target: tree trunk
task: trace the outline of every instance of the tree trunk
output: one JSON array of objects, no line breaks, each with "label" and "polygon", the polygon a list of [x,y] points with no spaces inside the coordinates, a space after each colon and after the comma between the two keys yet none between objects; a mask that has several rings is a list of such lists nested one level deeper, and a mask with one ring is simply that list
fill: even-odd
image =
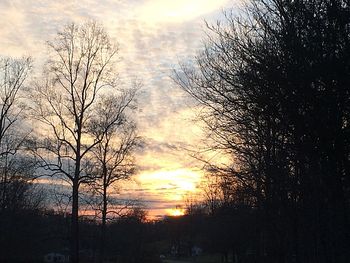
[{"label": "tree trunk", "polygon": [[79,123],[77,123],[78,128],[77,133],[76,159],[75,162],[75,169],[72,189],[73,187],[72,200],[72,205],[71,226],[71,234],[70,263],[79,263],[79,217],[78,219],[79,213],[79,193],[80,175],[81,153],[81,125],[83,117],[83,113],[82,112]]},{"label": "tree trunk", "polygon": [[103,199],[102,216],[101,231],[100,250],[100,255],[99,262],[102,263],[103,263],[105,255],[105,246],[106,230],[106,226],[107,208],[107,187],[104,186],[103,193]]},{"label": "tree trunk", "polygon": [[79,197],[78,192],[79,184],[78,177],[76,177],[73,182],[72,206],[71,225],[71,237],[70,262],[73,263],[78,263],[79,261],[79,240],[78,209],[78,199]]},{"label": "tree trunk", "polygon": [[8,175],[8,161],[7,163],[8,158],[6,154],[5,161],[5,169],[3,173],[4,178],[3,179],[3,185],[2,200],[2,212],[4,212],[7,207],[7,199],[8,197],[7,193]]}]

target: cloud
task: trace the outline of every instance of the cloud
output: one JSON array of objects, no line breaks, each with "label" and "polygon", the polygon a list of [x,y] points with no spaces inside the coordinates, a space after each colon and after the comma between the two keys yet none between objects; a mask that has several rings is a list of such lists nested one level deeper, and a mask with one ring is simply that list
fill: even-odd
[{"label": "cloud", "polygon": [[[145,147],[136,156],[140,167],[137,182],[128,186],[124,192],[125,196],[138,196],[150,201],[167,202],[167,207],[177,202],[186,191],[195,191],[196,186],[201,179],[201,172],[197,171],[198,164],[185,149],[187,149],[199,144],[203,134],[199,125],[193,121],[195,115],[192,110],[197,110],[188,97],[170,78],[180,62],[185,61],[190,62],[202,47],[203,31],[203,19],[214,21],[220,17],[221,9],[228,6],[230,1],[226,0],[110,0],[52,1],[48,0],[1,0],[0,5],[0,55],[9,55],[13,56],[32,55],[37,61],[37,72],[47,56],[45,42],[53,38],[59,28],[68,22],[81,22],[88,19],[95,19],[102,23],[113,40],[119,42],[121,62],[116,66],[122,86],[129,86],[135,78],[142,80],[143,85],[138,99],[139,109],[135,116],[141,135],[146,141]],[[169,177],[167,182],[163,181],[162,173]],[[171,171],[182,172],[174,176]]]},{"label": "cloud", "polygon": [[144,3],[139,12],[142,20],[154,22],[171,22],[176,23],[195,19],[198,17],[214,11],[228,3],[228,0],[218,0],[214,1],[210,0],[179,0],[175,1],[169,0],[149,0]]}]

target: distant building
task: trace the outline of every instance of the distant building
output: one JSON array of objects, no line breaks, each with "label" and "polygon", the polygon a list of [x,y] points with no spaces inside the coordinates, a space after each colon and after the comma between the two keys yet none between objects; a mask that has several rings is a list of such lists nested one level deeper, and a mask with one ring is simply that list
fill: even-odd
[{"label": "distant building", "polygon": [[191,251],[191,255],[196,257],[197,256],[201,255],[203,251],[201,248],[195,245],[195,246],[192,247]]},{"label": "distant building", "polygon": [[49,253],[44,256],[44,262],[47,263],[68,263],[69,261],[69,256],[59,253],[51,252],[53,253]]},{"label": "distant building", "polygon": [[173,244],[170,250],[170,255],[173,257],[179,257],[190,256],[195,257],[199,256],[203,253],[203,249],[200,247],[196,245],[191,246],[189,243],[185,242],[180,242],[177,244]]}]

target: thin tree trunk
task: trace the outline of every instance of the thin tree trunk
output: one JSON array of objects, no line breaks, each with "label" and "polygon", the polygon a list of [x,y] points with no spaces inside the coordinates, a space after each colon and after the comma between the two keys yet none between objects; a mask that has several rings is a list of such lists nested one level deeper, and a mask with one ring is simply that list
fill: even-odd
[{"label": "thin tree trunk", "polygon": [[106,227],[107,209],[107,187],[104,186],[103,193],[103,199],[102,216],[101,231],[100,250],[100,257],[99,262],[102,263],[103,263],[105,255],[105,247],[106,231]]},{"label": "thin tree trunk", "polygon": [[7,206],[7,189],[8,179],[7,181],[8,177],[8,172],[7,165],[8,167],[7,160],[7,156],[6,154],[5,164],[4,177],[3,181],[3,185],[2,202],[2,211],[6,211],[5,210]]},{"label": "thin tree trunk", "polygon": [[78,193],[79,183],[76,177],[73,183],[73,191],[72,206],[71,227],[71,244],[70,257],[71,255],[70,262],[73,263],[79,263],[79,235],[78,214]]}]

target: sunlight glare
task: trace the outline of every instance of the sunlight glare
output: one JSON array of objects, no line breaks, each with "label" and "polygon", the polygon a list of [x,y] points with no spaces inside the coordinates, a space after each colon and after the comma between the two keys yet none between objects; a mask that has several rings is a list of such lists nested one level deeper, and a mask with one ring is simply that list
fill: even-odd
[{"label": "sunlight glare", "polygon": [[167,215],[175,217],[183,216],[185,213],[185,209],[178,207],[175,208],[167,209],[166,210]]},{"label": "sunlight glare", "polygon": [[173,170],[163,170],[151,172],[145,172],[138,175],[138,180],[149,187],[151,191],[155,192],[159,192],[161,188],[165,199],[170,200],[174,200],[178,201],[182,200],[183,196],[189,193],[195,193],[199,191],[198,186],[202,179],[202,173],[198,171],[194,171],[189,169],[177,169]]}]

